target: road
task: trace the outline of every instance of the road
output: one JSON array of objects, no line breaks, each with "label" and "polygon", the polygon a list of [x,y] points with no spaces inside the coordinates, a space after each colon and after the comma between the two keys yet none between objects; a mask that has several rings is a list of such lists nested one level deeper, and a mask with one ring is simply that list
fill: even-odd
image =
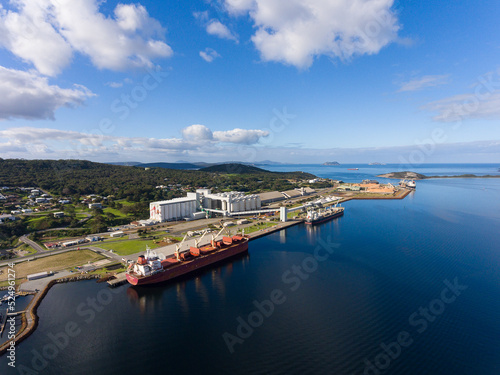
[{"label": "road", "polygon": [[102,249],[97,247],[89,246],[82,246],[80,247],[66,248],[55,250],[46,251],[43,253],[32,254],[25,256],[2,261],[0,261],[0,267],[4,266],[10,263],[16,264],[28,260],[32,260],[44,257],[50,256],[80,249],[81,250],[88,249],[101,254],[109,258],[114,260],[121,261],[122,257],[118,255]]},{"label": "road", "polygon": [[42,247],[35,242],[31,240],[25,235],[24,235],[20,237],[19,240],[26,244],[30,246],[34,249],[39,253],[45,253],[47,250]]}]

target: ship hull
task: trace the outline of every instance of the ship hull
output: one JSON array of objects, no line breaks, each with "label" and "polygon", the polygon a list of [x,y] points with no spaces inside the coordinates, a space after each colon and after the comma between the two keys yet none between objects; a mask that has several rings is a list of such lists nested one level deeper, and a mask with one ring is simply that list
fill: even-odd
[{"label": "ship hull", "polygon": [[344,211],[342,210],[329,216],[320,218],[320,219],[309,221],[306,220],[305,223],[307,225],[314,225],[318,224],[323,223],[325,222],[341,216],[344,214]]},{"label": "ship hull", "polygon": [[237,243],[225,248],[219,250],[207,255],[198,257],[188,261],[182,262],[153,275],[144,277],[137,277],[129,273],[126,274],[127,280],[131,285],[146,285],[159,283],[171,280],[176,278],[196,271],[208,266],[238,255],[248,251],[248,240],[246,239],[240,243]]}]

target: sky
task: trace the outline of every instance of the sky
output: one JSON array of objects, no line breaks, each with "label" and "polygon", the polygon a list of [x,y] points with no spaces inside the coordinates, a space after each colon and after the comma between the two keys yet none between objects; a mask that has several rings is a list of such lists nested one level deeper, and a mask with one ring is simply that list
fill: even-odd
[{"label": "sky", "polygon": [[1,0],[0,5],[0,157],[34,159],[83,159],[102,162],[240,161],[250,163],[268,160],[284,163],[321,163],[332,160],[342,163],[500,163],[500,56],[499,1],[321,0],[177,0],[128,2],[84,0]]}]

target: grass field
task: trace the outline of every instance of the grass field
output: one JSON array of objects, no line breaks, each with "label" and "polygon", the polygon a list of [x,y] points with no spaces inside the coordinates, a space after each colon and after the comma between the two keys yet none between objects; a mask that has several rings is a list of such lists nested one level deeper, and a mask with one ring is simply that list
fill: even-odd
[{"label": "grass field", "polygon": [[108,212],[113,214],[118,218],[125,218],[129,216],[129,215],[123,213],[117,209],[111,208],[112,207],[107,207],[103,209],[103,212],[106,213]]},{"label": "grass field", "polygon": [[146,240],[138,239],[136,240],[122,241],[111,243],[100,243],[93,246],[95,246],[107,250],[113,250],[116,254],[124,256],[124,255],[128,255],[144,251],[148,245],[152,250],[160,246],[157,244],[153,243],[153,240]]},{"label": "grass field", "polygon": [[260,225],[256,224],[249,227],[245,228],[245,234],[249,234],[262,229],[266,229],[274,226],[278,224],[279,223],[273,222],[261,222]]},{"label": "grass field", "polygon": [[[47,271],[58,271],[86,264],[88,261],[92,262],[103,259],[106,257],[89,250],[82,250],[80,251],[71,251],[64,253],[37,259],[32,261],[28,261],[16,264],[14,268],[16,275],[16,279],[25,277],[30,274]],[[7,267],[0,268],[3,272],[0,276],[0,281],[4,281],[7,279],[8,275]]]}]

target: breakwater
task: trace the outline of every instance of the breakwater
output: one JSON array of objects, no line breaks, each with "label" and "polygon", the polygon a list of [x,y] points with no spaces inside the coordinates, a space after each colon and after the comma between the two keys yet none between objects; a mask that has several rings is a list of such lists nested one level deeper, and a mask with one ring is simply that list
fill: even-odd
[{"label": "breakwater", "polygon": [[56,279],[49,282],[44,288],[44,289],[37,293],[26,309],[21,315],[21,327],[13,339],[6,342],[0,346],[0,356],[6,352],[10,346],[11,341],[15,341],[16,346],[32,334],[38,325],[38,321],[37,310],[41,302],[53,285],[60,283],[73,282],[82,280],[97,279],[101,276],[93,274],[91,275],[81,275]]}]

